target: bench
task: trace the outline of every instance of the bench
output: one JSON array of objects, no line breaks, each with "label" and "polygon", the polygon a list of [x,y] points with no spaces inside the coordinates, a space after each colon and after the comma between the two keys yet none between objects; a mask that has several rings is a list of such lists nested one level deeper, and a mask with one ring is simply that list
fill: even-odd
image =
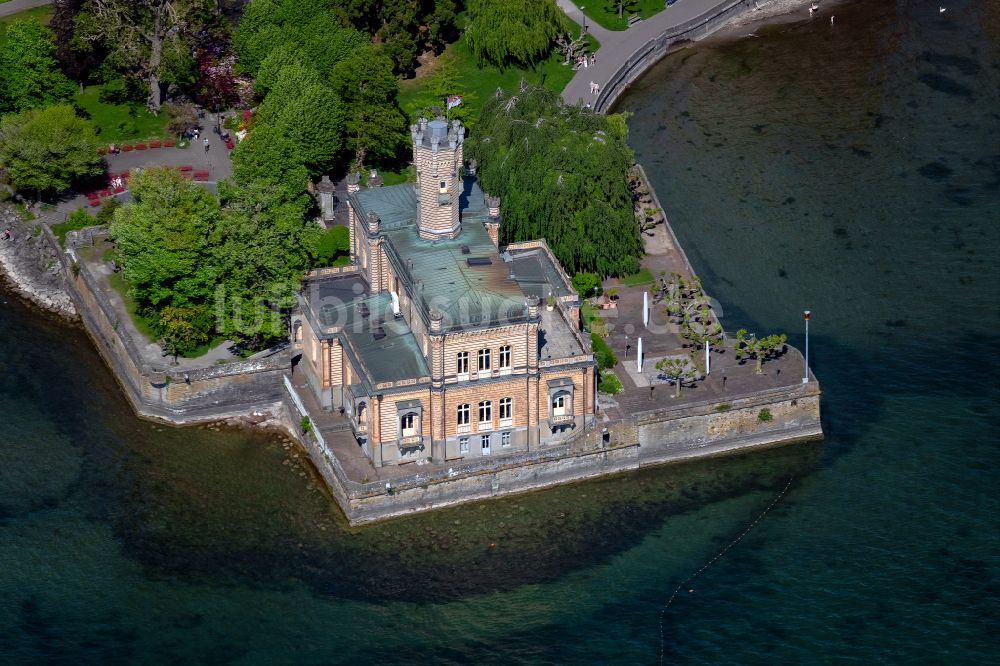
[{"label": "bench", "polygon": [[195,171],[193,175],[194,175],[194,180],[199,181],[207,181],[210,175],[208,171]]},{"label": "bench", "polygon": [[182,165],[177,167],[179,171],[184,172],[188,172],[192,171],[193,167],[190,165]]},{"label": "bench", "polygon": [[631,14],[627,20],[627,26],[631,27],[633,26],[642,20],[639,14]]}]

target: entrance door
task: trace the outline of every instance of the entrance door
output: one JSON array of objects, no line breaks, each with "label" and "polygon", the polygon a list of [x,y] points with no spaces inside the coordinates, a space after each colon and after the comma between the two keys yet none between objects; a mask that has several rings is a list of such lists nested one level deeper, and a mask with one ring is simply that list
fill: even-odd
[{"label": "entrance door", "polygon": [[491,439],[490,435],[481,435],[481,451],[482,455],[487,456],[491,454]]}]

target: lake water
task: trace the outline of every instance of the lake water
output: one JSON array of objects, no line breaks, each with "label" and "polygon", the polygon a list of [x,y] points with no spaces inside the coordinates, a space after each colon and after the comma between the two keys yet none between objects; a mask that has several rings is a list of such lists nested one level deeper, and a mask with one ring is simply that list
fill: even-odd
[{"label": "lake water", "polygon": [[[170,429],[136,420],[88,340],[79,331],[49,322],[6,298],[0,316],[0,663],[108,663],[658,663],[663,648],[664,663],[985,663],[993,657],[1000,602],[997,420],[998,258],[1000,207],[1000,2],[968,0],[939,14],[936,3],[871,1],[837,7],[834,27],[827,18],[755,31],[758,37],[701,46],[669,56],[625,98],[633,142],[692,261],[723,308],[726,327],[787,331],[801,343],[801,309],[812,309],[811,353],[823,389],[826,441],[729,459],[673,466],[350,530],[308,466],[280,438],[203,429]],[[787,487],[787,492],[746,537],[689,583],[662,613],[675,587],[736,540]]]}]

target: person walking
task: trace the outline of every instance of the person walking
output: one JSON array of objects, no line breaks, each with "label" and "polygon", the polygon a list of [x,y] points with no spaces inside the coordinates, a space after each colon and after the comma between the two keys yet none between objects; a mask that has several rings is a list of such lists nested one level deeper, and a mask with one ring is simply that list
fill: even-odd
[{"label": "person walking", "polygon": [[203,141],[204,150],[206,153],[209,152],[210,144],[208,137],[206,137]]}]

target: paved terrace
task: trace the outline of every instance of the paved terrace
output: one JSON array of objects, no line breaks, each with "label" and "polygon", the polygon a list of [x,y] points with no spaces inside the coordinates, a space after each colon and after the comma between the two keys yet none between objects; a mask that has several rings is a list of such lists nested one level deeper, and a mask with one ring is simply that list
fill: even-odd
[{"label": "paved terrace", "polygon": [[[605,84],[634,51],[665,31],[691,20],[719,5],[728,4],[729,0],[679,0],[652,17],[643,20],[623,31],[613,31],[605,29],[591,19],[586,20],[588,32],[594,36],[600,44],[594,65],[586,68],[580,68],[562,93],[563,100],[569,104],[595,103],[596,95],[589,91],[589,82],[595,82],[603,89]],[[568,0],[557,0],[558,4],[570,18],[579,23],[583,22],[582,13],[578,4]]]}]

